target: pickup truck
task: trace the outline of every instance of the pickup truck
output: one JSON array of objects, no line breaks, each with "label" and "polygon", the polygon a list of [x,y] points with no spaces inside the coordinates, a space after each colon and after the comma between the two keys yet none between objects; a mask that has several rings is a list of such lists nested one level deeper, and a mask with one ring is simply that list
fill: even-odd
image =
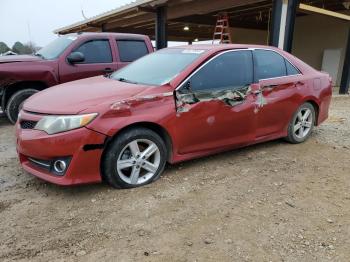
[{"label": "pickup truck", "polygon": [[15,123],[24,101],[30,96],[37,92],[52,86],[66,82],[99,75],[108,74],[153,51],[152,43],[148,36],[132,34],[110,33],[76,33],[62,36],[59,37],[33,55],[16,55],[0,57],[0,106],[10,121],[10,122]]}]

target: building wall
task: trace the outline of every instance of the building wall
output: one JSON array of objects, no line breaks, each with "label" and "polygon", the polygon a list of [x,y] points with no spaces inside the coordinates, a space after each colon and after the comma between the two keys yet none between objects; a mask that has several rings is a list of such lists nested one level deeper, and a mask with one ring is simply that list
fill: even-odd
[{"label": "building wall", "polygon": [[[349,31],[349,22],[327,16],[314,14],[298,17],[297,16],[296,20],[292,53],[316,69],[321,70],[322,65],[323,53],[325,49],[341,49],[341,57],[338,72],[338,79],[334,79],[335,84],[339,86],[341,77],[348,31]],[[233,43],[260,44],[266,45],[268,36],[267,31],[261,30],[256,30],[237,28],[231,28],[231,34]]]},{"label": "building wall", "polygon": [[231,30],[230,30],[232,42],[236,44],[259,44],[264,45],[268,44],[268,32],[263,30],[246,29],[238,28],[231,28]]},{"label": "building wall", "polygon": [[338,72],[338,79],[334,79],[334,82],[339,85],[341,77],[343,63],[344,61],[345,51],[347,36],[349,29],[349,22],[326,16],[315,14],[299,17],[297,17],[295,27],[292,53],[315,68],[321,70],[322,65],[323,53],[325,49],[341,49],[341,57]]}]

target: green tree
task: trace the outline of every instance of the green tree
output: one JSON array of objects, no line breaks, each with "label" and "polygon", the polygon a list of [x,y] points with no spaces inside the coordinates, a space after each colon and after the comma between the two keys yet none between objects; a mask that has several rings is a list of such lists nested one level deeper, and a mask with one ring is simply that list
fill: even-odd
[{"label": "green tree", "polygon": [[10,50],[10,49],[4,42],[0,42],[0,54],[3,53],[4,53]]},{"label": "green tree", "polygon": [[33,54],[39,50],[40,48],[33,42],[27,42],[29,43],[25,43],[24,46],[24,54]]},{"label": "green tree", "polygon": [[18,42],[15,42],[12,48],[12,51],[18,54],[24,54],[25,52],[25,48],[23,44],[21,42],[17,41]]}]

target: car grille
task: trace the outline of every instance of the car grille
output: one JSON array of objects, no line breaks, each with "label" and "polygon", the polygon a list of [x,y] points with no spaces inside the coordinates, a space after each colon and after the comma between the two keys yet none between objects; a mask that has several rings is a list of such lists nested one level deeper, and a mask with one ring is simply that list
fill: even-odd
[{"label": "car grille", "polygon": [[37,121],[22,120],[20,123],[21,128],[24,129],[33,129],[37,123]]}]

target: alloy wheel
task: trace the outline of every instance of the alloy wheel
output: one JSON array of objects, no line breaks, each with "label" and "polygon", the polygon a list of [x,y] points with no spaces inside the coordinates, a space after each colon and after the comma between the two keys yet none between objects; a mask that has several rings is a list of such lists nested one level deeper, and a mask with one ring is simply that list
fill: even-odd
[{"label": "alloy wheel", "polygon": [[309,133],[312,127],[313,123],[313,115],[310,109],[308,108],[301,108],[297,115],[293,128],[294,133],[297,138],[301,139],[307,136]]},{"label": "alloy wheel", "polygon": [[160,151],[157,145],[153,142],[147,139],[137,139],[128,143],[121,151],[118,157],[117,164],[117,171],[121,179],[125,182],[133,185],[142,184],[146,182],[152,178],[156,173],[159,167],[161,160]]}]

